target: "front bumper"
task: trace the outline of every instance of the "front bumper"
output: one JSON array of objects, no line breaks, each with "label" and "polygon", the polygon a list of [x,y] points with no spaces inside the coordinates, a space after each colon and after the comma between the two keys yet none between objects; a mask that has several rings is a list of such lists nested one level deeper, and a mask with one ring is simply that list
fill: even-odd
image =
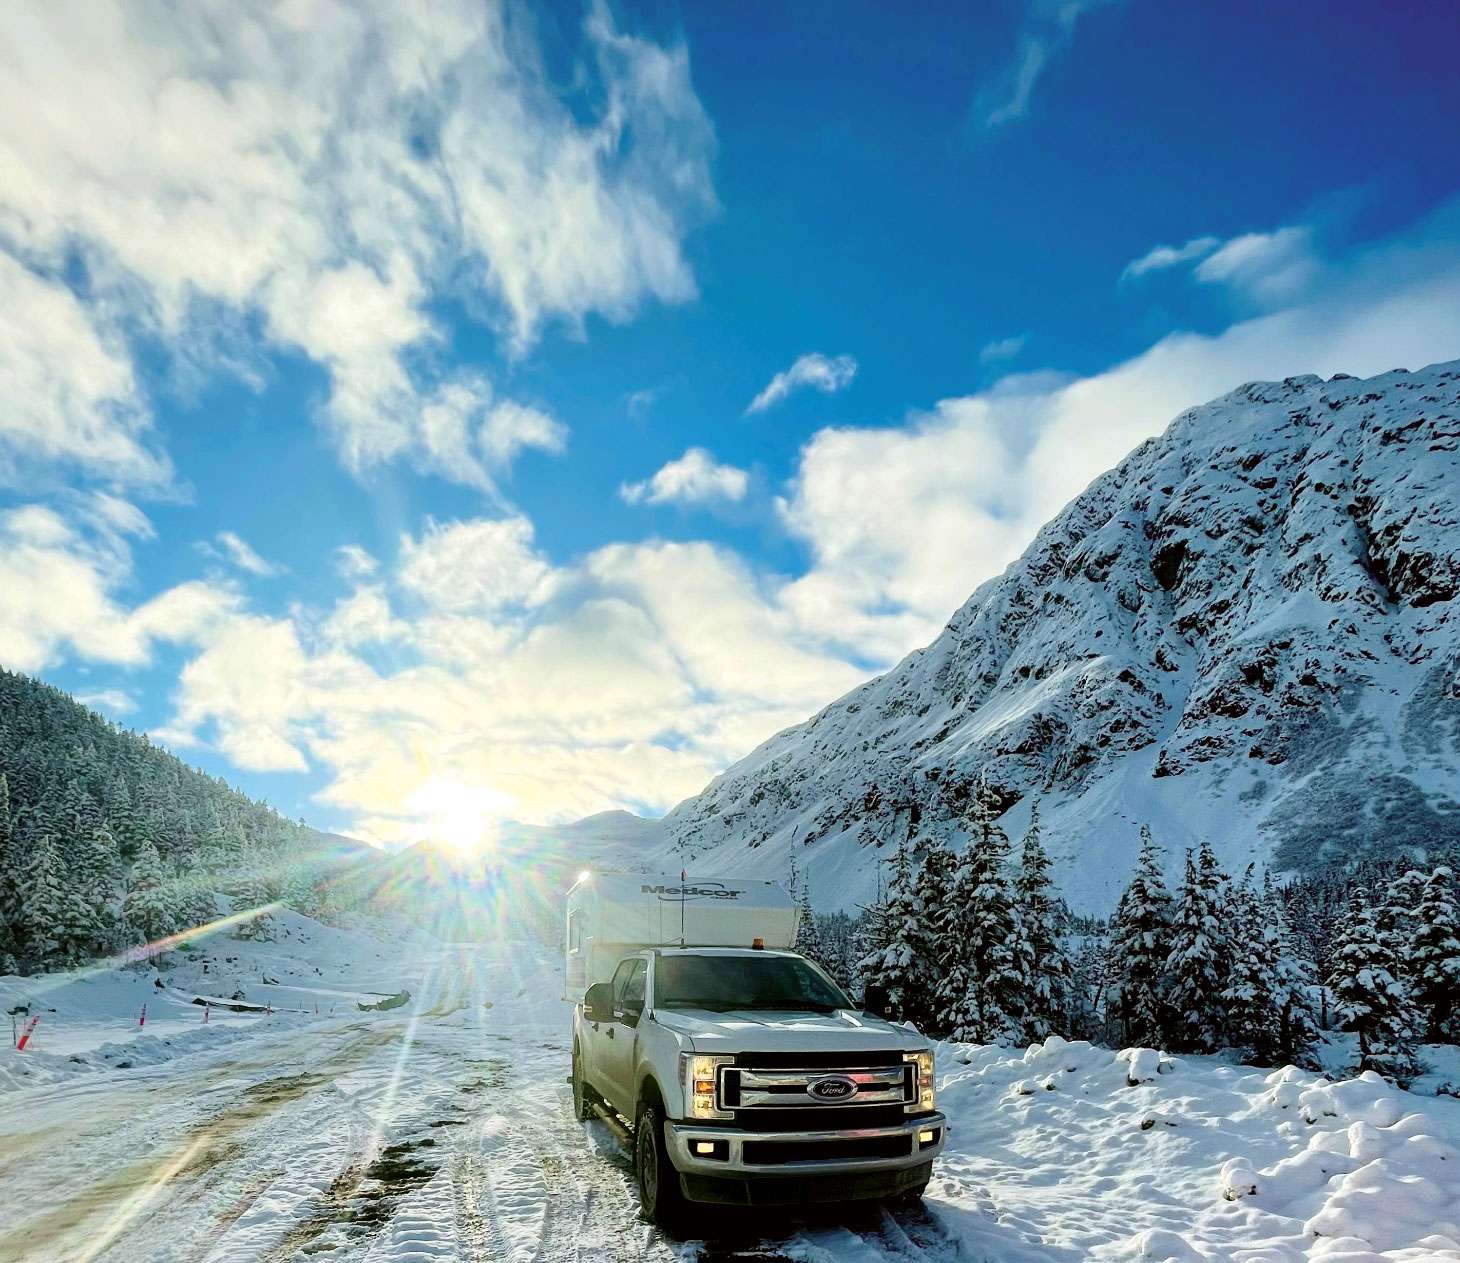
[{"label": "front bumper", "polygon": [[[890,1127],[854,1129],[763,1132],[675,1122],[665,1122],[666,1142],[672,1163],[683,1176],[731,1177],[740,1180],[778,1177],[843,1176],[880,1172],[896,1172],[929,1165],[946,1144],[948,1126],[945,1116],[935,1111]],[[716,1157],[696,1152],[697,1143],[714,1145]],[[931,1132],[932,1140],[921,1138]]]}]

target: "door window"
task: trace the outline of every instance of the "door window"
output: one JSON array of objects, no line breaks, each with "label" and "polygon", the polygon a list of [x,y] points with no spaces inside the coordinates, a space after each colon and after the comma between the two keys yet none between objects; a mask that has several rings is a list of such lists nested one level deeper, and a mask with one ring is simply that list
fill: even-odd
[{"label": "door window", "polygon": [[628,980],[634,969],[636,963],[643,964],[641,959],[629,958],[620,962],[613,976],[611,985],[612,989],[613,1005],[615,1009],[621,1009]]},{"label": "door window", "polygon": [[635,961],[627,979],[622,996],[617,1005],[618,1010],[632,1014],[642,1013],[645,1001],[647,960],[640,958]]}]

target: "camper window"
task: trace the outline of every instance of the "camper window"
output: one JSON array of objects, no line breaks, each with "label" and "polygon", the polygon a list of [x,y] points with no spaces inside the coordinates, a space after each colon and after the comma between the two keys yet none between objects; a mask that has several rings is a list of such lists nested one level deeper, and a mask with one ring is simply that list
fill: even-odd
[{"label": "camper window", "polygon": [[583,912],[579,909],[570,913],[568,920],[568,953],[575,954],[582,950],[582,934]]}]

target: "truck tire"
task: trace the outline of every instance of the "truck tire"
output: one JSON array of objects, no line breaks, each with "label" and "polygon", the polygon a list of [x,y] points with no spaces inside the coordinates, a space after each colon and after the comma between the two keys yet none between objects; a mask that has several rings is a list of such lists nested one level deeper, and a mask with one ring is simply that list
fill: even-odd
[{"label": "truck tire", "polygon": [[586,1081],[583,1076],[581,1055],[578,1047],[575,1043],[572,1054],[571,1078],[574,1116],[579,1121],[587,1121],[596,1116],[596,1106],[600,1103],[602,1098]]},{"label": "truck tire", "polygon": [[677,1171],[670,1160],[664,1138],[662,1113],[652,1102],[640,1102],[636,1118],[634,1156],[634,1168],[640,1196],[642,1218],[658,1226],[672,1230],[682,1219],[685,1204]]}]

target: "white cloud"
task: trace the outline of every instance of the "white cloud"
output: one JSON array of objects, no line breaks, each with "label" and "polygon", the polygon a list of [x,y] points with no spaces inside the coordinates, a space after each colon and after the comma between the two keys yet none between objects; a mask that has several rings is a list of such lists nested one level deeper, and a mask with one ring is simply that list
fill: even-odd
[{"label": "white cloud", "polygon": [[978,358],[981,363],[986,364],[1000,363],[1016,357],[1024,348],[1027,342],[1027,335],[1020,334],[989,342],[980,349]]},{"label": "white cloud", "polygon": [[434,611],[495,613],[508,608],[540,604],[551,592],[552,568],[534,547],[532,524],[522,516],[478,520],[441,525],[430,522],[422,538],[402,537],[399,576],[400,585]]},{"label": "white cloud", "polygon": [[568,430],[566,426],[541,410],[504,400],[490,410],[483,427],[481,441],[489,463],[500,468],[507,468],[520,452],[530,448],[552,453],[561,453],[566,447]]},{"label": "white cloud", "polygon": [[1024,30],[1020,38],[1017,55],[1011,64],[979,93],[974,112],[985,129],[995,129],[1027,117],[1035,87],[1052,59],[1070,44],[1079,19],[1087,12],[1117,0],[1029,0]]},{"label": "white cloud", "polygon": [[807,387],[829,394],[839,392],[851,384],[858,367],[855,359],[849,355],[830,357],[818,352],[801,355],[788,369],[778,372],[747,408],[747,414],[760,412],[781,401],[796,389]]},{"label": "white cloud", "polygon": [[[825,651],[779,601],[780,585],[757,577],[734,553],[705,544],[610,545],[563,569],[550,566],[532,547],[530,526],[522,519],[482,519],[430,527],[420,538],[404,537],[391,582],[360,588],[322,620],[237,615],[218,624],[179,682],[176,716],[164,730],[173,740],[211,743],[242,767],[281,770],[320,766],[330,773],[321,800],[350,813],[376,837],[415,838],[439,815],[431,806],[440,786],[473,786],[524,820],[555,820],[631,803],[666,807],[697,788],[723,763],[859,679],[861,671]],[[390,638],[392,670],[381,674],[352,652]]]},{"label": "white cloud", "polygon": [[1288,226],[1269,233],[1249,233],[1229,240],[1205,258],[1195,269],[1195,279],[1206,283],[1221,284],[1268,304],[1289,300],[1301,292],[1318,274],[1319,264],[1314,252],[1311,229],[1305,226]]},{"label": "white cloud", "polygon": [[373,575],[378,569],[378,562],[368,551],[356,544],[340,546],[335,551],[335,562],[337,570],[347,579],[362,579]]},{"label": "white cloud", "polygon": [[1168,270],[1195,262],[1191,275],[1201,283],[1224,286],[1233,292],[1260,305],[1272,306],[1293,301],[1321,272],[1311,227],[1293,224],[1270,232],[1252,232],[1225,240],[1212,236],[1196,237],[1179,246],[1160,245],[1126,266],[1120,280],[1135,280],[1156,271]]},{"label": "white cloud", "polygon": [[411,630],[408,624],[394,617],[386,590],[382,585],[369,585],[357,589],[347,597],[337,601],[323,628],[324,637],[328,642],[347,648],[355,648],[372,644],[384,644],[410,638]]},{"label": "white cloud", "polygon": [[[191,349],[256,325],[270,345],[302,350],[330,375],[323,421],[352,470],[403,457],[476,486],[485,480],[469,445],[443,444],[425,411],[444,402],[430,350],[441,341],[427,303],[447,293],[475,309],[520,353],[554,320],[578,330],[589,313],[625,320],[644,300],[682,301],[695,293],[681,241],[715,206],[708,167],[715,138],[691,85],[686,51],[621,34],[603,7],[590,9],[569,72],[549,75],[532,43],[532,16],[510,21],[500,7],[456,0],[421,8],[345,3],[260,10],[207,0],[166,14],[103,0],[83,5],[7,6],[0,13],[0,434],[8,466],[22,457],[71,462],[121,483],[151,487],[167,481],[167,463],[149,447],[149,421],[121,330]],[[48,278],[75,259],[86,273],[85,298]]]},{"label": "white cloud", "polygon": [[214,537],[227,559],[234,565],[252,575],[263,577],[276,576],[283,572],[284,568],[268,562],[235,532],[225,530],[220,532]]},{"label": "white cloud", "polygon": [[124,715],[136,709],[136,703],[132,696],[120,689],[104,689],[93,692],[81,693],[76,694],[76,701],[90,708],[110,713],[114,715]]},{"label": "white cloud", "polygon": [[750,480],[745,470],[717,462],[711,454],[703,448],[691,447],[679,458],[664,465],[648,480],[622,485],[620,495],[628,503],[700,505],[718,501],[738,502],[746,496]]},{"label": "white cloud", "polygon": [[662,387],[653,387],[636,390],[626,395],[623,400],[625,411],[629,417],[635,420],[642,420],[664,392]]},{"label": "white cloud", "polygon": [[[97,313],[89,312],[64,284],[38,276],[0,249],[0,484],[27,484],[36,468],[56,464],[115,483],[156,487],[170,479],[170,467],[151,445],[150,416],[135,379],[125,344]],[[0,175],[0,202],[4,181]]]},{"label": "white cloud", "polygon": [[132,578],[132,556],[127,537],[151,533],[146,523],[127,511],[132,507],[112,498],[72,497],[63,510],[33,503],[0,513],[0,662],[13,669],[38,671],[68,657],[133,667],[147,661],[153,641],[192,642],[237,602],[236,595],[227,587],[195,582],[178,585],[128,611],[115,596]]},{"label": "white cloud", "polygon": [[1128,263],[1121,275],[1122,280],[1136,279],[1155,271],[1166,270],[1207,256],[1221,244],[1221,240],[1213,236],[1201,236],[1189,240],[1180,246],[1160,245],[1153,248],[1144,255]]}]

